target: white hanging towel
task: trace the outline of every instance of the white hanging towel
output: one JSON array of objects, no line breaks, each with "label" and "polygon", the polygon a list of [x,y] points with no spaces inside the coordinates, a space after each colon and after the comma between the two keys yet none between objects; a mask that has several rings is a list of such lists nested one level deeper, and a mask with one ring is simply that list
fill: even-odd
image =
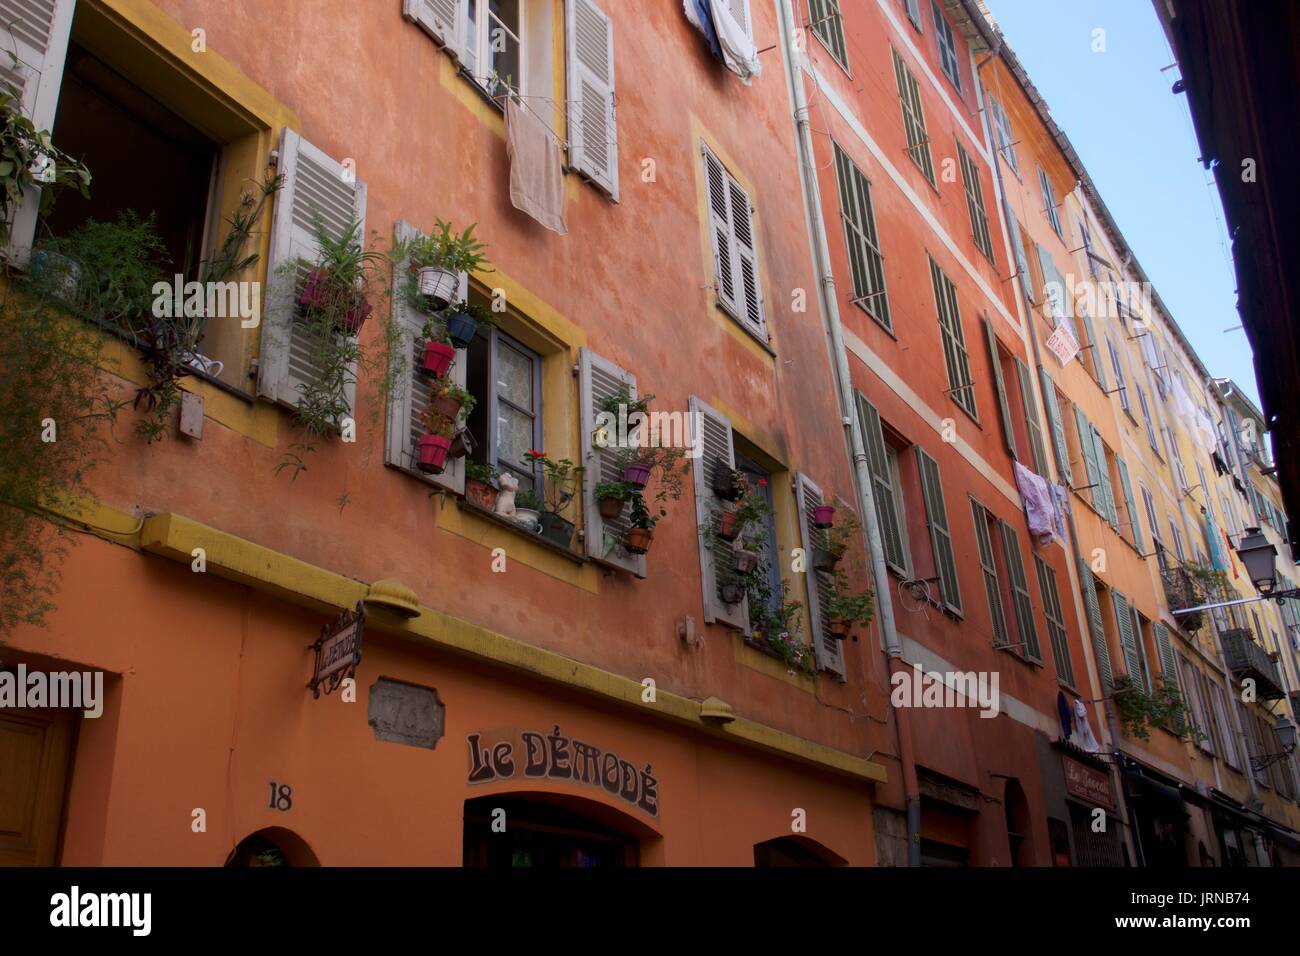
[{"label": "white hanging towel", "polygon": [[732,13],[728,0],[710,0],[710,7],[726,66],[740,77],[745,84],[749,85],[751,78],[761,73],[761,67],[755,42]]},{"label": "white hanging towel", "polygon": [[1087,718],[1087,709],[1082,700],[1076,699],[1074,703],[1075,717],[1075,736],[1081,749],[1091,753],[1096,753],[1099,749],[1099,744],[1092,732]]},{"label": "white hanging towel", "polygon": [[561,151],[555,137],[538,116],[511,95],[506,102],[506,132],[508,156],[510,161],[510,195],[513,205],[547,228],[565,236],[568,232],[564,216],[564,178]]}]

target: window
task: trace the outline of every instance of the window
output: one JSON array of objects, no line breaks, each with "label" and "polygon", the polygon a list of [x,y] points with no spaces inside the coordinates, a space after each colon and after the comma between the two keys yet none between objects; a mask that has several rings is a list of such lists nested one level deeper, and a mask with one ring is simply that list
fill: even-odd
[{"label": "window", "polygon": [[1039,366],[1040,384],[1044,405],[1047,411],[1060,477],[1068,486],[1073,486],[1074,479],[1064,420],[1061,412],[1062,400],[1045,366]]},{"label": "window", "polygon": [[993,138],[998,149],[1009,166],[1019,176],[1020,174],[1011,125],[1004,109],[998,101],[989,96],[988,100],[989,112],[992,122]]},{"label": "window", "polygon": [[1005,559],[1008,569],[1018,631],[1021,656],[1039,663],[1042,659],[1024,567],[1017,532],[1006,520],[998,519]]},{"label": "window", "polygon": [[480,332],[468,346],[466,358],[466,388],[478,401],[467,422],[475,447],[470,458],[516,475],[521,490],[540,490],[540,473],[524,457],[529,450],[544,448],[542,428],[540,357],[498,328]]},{"label": "window", "polygon": [[1139,400],[1149,444],[1153,451],[1163,460],[1154,427],[1146,394],[1139,385],[1135,385]]},{"label": "window", "polygon": [[834,147],[841,217],[844,223],[846,242],[853,283],[854,302],[892,333],[892,326],[883,268],[883,256],[880,250],[872,202],[870,181],[837,143]]},{"label": "window", "polygon": [[941,69],[953,84],[957,91],[961,92],[961,84],[959,64],[956,47],[956,43],[953,31],[943,14],[937,1],[931,0],[932,12],[935,25],[935,31],[939,52]]},{"label": "window", "polygon": [[1140,486],[1140,490],[1143,500],[1149,527],[1157,553],[1163,569],[1164,557],[1164,551],[1159,523],[1157,518],[1154,504],[1151,494],[1145,486]]},{"label": "window", "polygon": [[990,528],[996,528],[996,519],[977,501],[971,497],[971,506],[988,606],[990,611],[994,645],[1000,647],[1010,643],[1008,635],[1001,588],[998,576],[997,563],[993,548],[993,535]]},{"label": "window", "polygon": [[872,490],[886,561],[889,567],[905,578],[909,576],[907,536],[897,450],[885,440],[881,421],[877,409],[859,392],[857,396],[859,421],[864,437],[869,469],[872,477]]},{"label": "window", "polygon": [[1125,662],[1126,672],[1134,685],[1148,694],[1152,690],[1150,678],[1146,668],[1143,649],[1142,620],[1135,607],[1129,604],[1125,596],[1116,589],[1112,589],[1111,594],[1120,642]]},{"label": "window", "polygon": [[[569,148],[569,164],[617,202],[619,197],[618,152],[613,27],[608,15],[591,0],[569,0],[566,4],[567,28],[567,105]],[[546,32],[546,43],[537,46],[549,46],[551,36]]]},{"label": "window", "polygon": [[953,613],[960,616],[962,611],[959,583],[938,463],[917,445],[918,468],[928,527],[931,541],[934,566],[934,574],[937,578],[943,606]]},{"label": "window", "polygon": [[1012,458],[1019,459],[1010,406],[1004,379],[1002,353],[992,324],[986,312],[982,317],[981,322],[985,335],[992,374],[1006,446]]},{"label": "window", "polygon": [[1169,520],[1169,524],[1172,534],[1172,540],[1174,547],[1175,554],[1180,562],[1186,562],[1186,556],[1182,534],[1177,524],[1172,517]]},{"label": "window", "polygon": [[1090,275],[1093,279],[1097,279],[1096,256],[1093,250],[1091,235],[1085,218],[1078,218],[1078,223],[1085,260]]},{"label": "window", "polygon": [[712,221],[712,237],[716,274],[718,305],[753,334],[766,342],[763,303],[753,225],[753,212],[747,192],[714,154],[706,146],[703,153]]},{"label": "window", "polygon": [[957,299],[955,286],[931,257],[930,268],[938,318],[941,331],[950,397],[978,423],[978,416],[968,357]]},{"label": "window", "polygon": [[1034,554],[1035,564],[1058,680],[1069,686],[1074,686],[1074,678],[1067,633],[1061,606],[1055,571],[1043,559],[1040,555]]},{"label": "window", "polygon": [[1071,315],[1068,287],[1056,268],[1052,256],[1046,248],[1040,244],[1036,247],[1042,275],[1042,284],[1046,316],[1054,327],[1064,322],[1069,325],[1070,331],[1077,341],[1079,337]]},{"label": "window", "polygon": [[1176,653],[1175,659],[1179,674],[1179,686],[1186,689],[1184,704],[1185,717],[1191,728],[1195,741],[1201,750],[1211,754],[1215,752],[1209,724],[1206,718],[1199,673],[1191,662],[1181,653]]},{"label": "window", "polygon": [[904,0],[905,5],[908,18],[918,32],[923,31],[920,6],[920,0]]},{"label": "window", "polygon": [[959,142],[957,148],[962,174],[974,242],[976,246],[990,261],[996,264],[984,203],[978,169]]},{"label": "window", "polygon": [[1105,372],[1104,360],[1098,348],[1097,341],[1091,317],[1081,307],[1077,312],[1079,323],[1082,327],[1086,339],[1081,344],[1080,360],[1085,366],[1099,387],[1103,390],[1108,390],[1109,386]]},{"label": "window", "polygon": [[[773,475],[766,469],[737,450],[735,457],[736,468],[745,478],[752,489],[757,489],[767,504],[767,513],[760,517],[761,525],[751,538],[749,532],[756,529],[747,529],[746,542],[756,544],[760,562],[760,571],[766,570],[771,591],[771,602],[773,607],[780,602],[782,579],[782,570],[775,518],[773,492]],[[751,614],[757,609],[750,607]]]},{"label": "window", "polygon": [[1207,677],[1210,706],[1218,732],[1217,740],[1221,744],[1224,761],[1230,768],[1239,769],[1240,765],[1236,743],[1231,727],[1231,721],[1226,700],[1222,686]]},{"label": "window", "polygon": [[1127,537],[1140,553],[1143,549],[1140,517],[1136,509],[1129,472],[1126,463],[1120,456],[1116,455],[1115,460],[1125,504],[1125,511],[1128,529]]},{"label": "window", "polygon": [[1044,210],[1055,233],[1061,238],[1062,232],[1058,211],[1058,206],[1050,180],[1047,174],[1042,168],[1038,166],[1038,175],[1042,199],[1044,203]]},{"label": "window", "polygon": [[848,61],[844,27],[840,7],[840,0],[810,0],[810,12],[812,19],[811,29],[841,66],[848,70]]},{"label": "window", "polygon": [[1051,477],[1047,458],[1042,425],[1032,388],[1031,374],[1025,363],[1017,356],[1013,355],[1022,407],[1024,413],[1034,469],[1040,476]]},{"label": "window", "polygon": [[891,49],[904,122],[908,154],[932,186],[936,185],[926,125],[917,81],[896,50]]},{"label": "window", "polygon": [[466,34],[465,65],[472,79],[491,95],[498,93],[503,86],[520,93],[524,92],[525,69],[523,59],[523,46],[520,39],[523,34],[523,0],[466,0]]},{"label": "window", "polygon": [[[1083,413],[1079,405],[1074,406],[1077,439],[1090,491],[1089,499],[1094,509],[1114,526],[1119,523],[1115,508],[1106,448],[1099,433]],[[1080,494],[1083,489],[1076,489]]]},{"label": "window", "polygon": [[1122,407],[1126,414],[1132,417],[1127,385],[1121,357],[1112,341],[1107,336],[1107,345],[1113,370],[1115,375],[1117,386],[1116,390]]}]

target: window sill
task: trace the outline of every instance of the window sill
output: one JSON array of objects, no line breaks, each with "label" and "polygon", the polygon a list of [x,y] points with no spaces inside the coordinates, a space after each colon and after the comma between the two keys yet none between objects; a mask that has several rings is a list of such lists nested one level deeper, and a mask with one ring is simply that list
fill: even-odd
[{"label": "window sill", "polygon": [[764,643],[756,640],[747,635],[740,635],[741,643],[758,653],[775,661],[782,667],[786,669],[787,675],[807,681],[812,681],[816,678],[789,667],[783,657]]},{"label": "window sill", "polygon": [[547,540],[538,533],[527,531],[516,522],[472,503],[463,498],[456,497],[457,508],[480,519],[510,530],[541,548],[579,565],[587,563],[586,557],[570,549]]}]

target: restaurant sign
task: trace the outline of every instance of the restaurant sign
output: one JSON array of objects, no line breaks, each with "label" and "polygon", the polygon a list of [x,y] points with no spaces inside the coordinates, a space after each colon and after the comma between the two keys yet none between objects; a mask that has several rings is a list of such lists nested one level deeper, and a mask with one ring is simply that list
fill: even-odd
[{"label": "restaurant sign", "polygon": [[512,728],[476,732],[468,735],[469,763],[468,784],[482,784],[510,780],[536,780],[569,781],[593,788],[600,788],[652,817],[657,817],[659,808],[658,782],[648,762],[643,769],[616,753],[564,735],[557,724],[550,733]]},{"label": "restaurant sign", "polygon": [[1114,797],[1109,774],[1105,771],[1087,765],[1067,755],[1061,754],[1066,789],[1072,795],[1088,803],[1114,811],[1117,806]]},{"label": "restaurant sign", "polygon": [[321,691],[328,695],[337,688],[344,678],[353,677],[360,662],[365,618],[365,608],[359,601],[354,611],[345,611],[332,623],[323,627],[319,639],[307,648],[315,652],[315,664],[312,679],[306,686],[313,692],[313,698],[319,698]]}]

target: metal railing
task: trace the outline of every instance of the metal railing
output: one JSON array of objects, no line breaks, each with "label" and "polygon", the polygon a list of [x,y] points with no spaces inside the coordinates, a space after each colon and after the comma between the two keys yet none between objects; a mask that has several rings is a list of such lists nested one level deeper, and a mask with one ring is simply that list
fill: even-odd
[{"label": "metal railing", "polygon": [[1235,628],[1222,631],[1221,636],[1226,665],[1239,678],[1250,678],[1255,681],[1258,697],[1268,700],[1276,700],[1285,697],[1278,668],[1266,649],[1255,640],[1250,628]]}]

